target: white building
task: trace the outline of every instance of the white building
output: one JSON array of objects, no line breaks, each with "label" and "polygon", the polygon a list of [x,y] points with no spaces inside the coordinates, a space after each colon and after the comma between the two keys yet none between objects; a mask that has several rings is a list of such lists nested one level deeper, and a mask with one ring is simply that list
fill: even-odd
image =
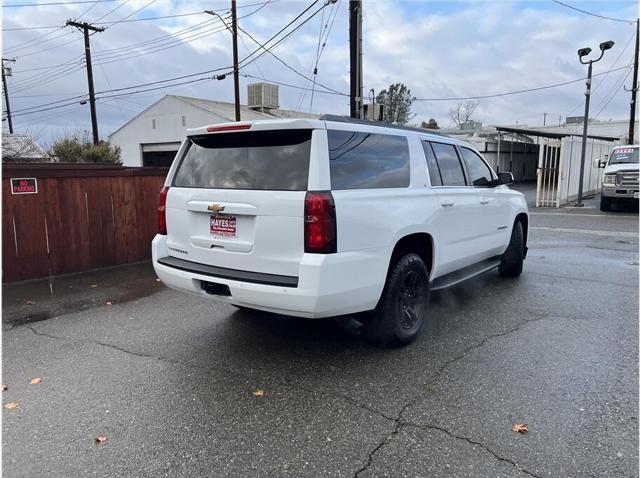
[{"label": "white building", "polygon": [[[186,129],[213,124],[235,121],[235,107],[232,103],[182,96],[166,95],[150,106],[109,135],[109,142],[120,147],[123,166],[169,166],[186,134]],[[250,105],[241,105],[241,120],[255,120],[281,118],[316,118],[316,115],[279,109],[278,98],[278,87],[271,84],[260,83],[247,86]]]}]

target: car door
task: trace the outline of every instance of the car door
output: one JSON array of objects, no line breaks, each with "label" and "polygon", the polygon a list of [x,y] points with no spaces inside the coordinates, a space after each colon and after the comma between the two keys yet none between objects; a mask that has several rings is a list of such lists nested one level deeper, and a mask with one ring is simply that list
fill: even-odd
[{"label": "car door", "polygon": [[431,187],[437,191],[439,207],[434,216],[433,229],[434,239],[437,243],[436,249],[437,257],[437,275],[439,276],[468,266],[478,261],[478,256],[481,251],[476,241],[481,219],[479,215],[480,206],[478,196],[475,189],[467,183],[462,163],[455,146],[451,144],[431,141],[423,141],[423,147],[427,161],[431,183]]},{"label": "car door", "polygon": [[463,161],[469,182],[473,185],[479,198],[480,209],[476,241],[484,259],[497,255],[503,252],[509,240],[510,234],[510,211],[507,197],[503,193],[503,187],[491,182],[498,178],[481,156],[470,148],[463,146],[458,146],[458,150]]}]

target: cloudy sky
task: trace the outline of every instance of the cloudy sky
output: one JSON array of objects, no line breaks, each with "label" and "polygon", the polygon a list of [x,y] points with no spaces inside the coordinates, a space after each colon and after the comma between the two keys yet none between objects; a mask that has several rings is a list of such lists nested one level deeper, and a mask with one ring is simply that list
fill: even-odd
[{"label": "cloudy sky", "polygon": [[[72,27],[63,27],[67,19],[77,19],[107,28],[91,36],[100,136],[105,136],[165,94],[171,93],[232,102],[234,85],[230,76],[223,80],[201,78],[228,71],[231,64],[231,37],[218,18],[201,12],[211,8],[227,19],[230,1],[124,0],[78,1],[59,5],[61,0],[9,0],[4,2],[2,57],[16,58],[9,87],[15,130],[35,133],[44,144],[67,133],[90,128],[89,106],[80,104],[87,92],[82,33]],[[490,1],[364,0],[364,92],[379,91],[394,82],[404,82],[418,100],[413,103],[414,123],[434,117],[441,126],[449,126],[448,110],[456,104],[455,97],[492,95],[568,82],[585,77],[586,68],[577,61],[576,49],[590,46],[596,53],[601,42],[612,39],[616,44],[594,67],[594,73],[613,72],[595,77],[590,116],[602,120],[628,118],[629,95],[622,87],[630,88],[635,24],[588,15],[549,0],[527,1]],[[268,54],[249,57],[241,70],[241,98],[246,103],[246,85],[259,77],[289,85],[280,87],[280,107],[318,113],[348,114],[348,97],[334,92],[349,93],[348,0],[324,7],[272,51],[301,75],[309,76],[319,54],[317,83],[311,104],[310,83]],[[583,113],[584,83],[580,81],[553,88],[480,100],[475,119],[490,124],[540,125],[546,112],[548,123],[558,122],[558,118]],[[311,4],[313,0],[243,0],[238,2],[241,31],[240,59],[260,49],[247,34],[264,43]],[[568,5],[609,18],[634,20],[638,15],[638,1],[592,1],[562,0]],[[286,31],[282,36],[316,12],[324,4],[320,0]],[[320,35],[325,47],[317,48]]]}]

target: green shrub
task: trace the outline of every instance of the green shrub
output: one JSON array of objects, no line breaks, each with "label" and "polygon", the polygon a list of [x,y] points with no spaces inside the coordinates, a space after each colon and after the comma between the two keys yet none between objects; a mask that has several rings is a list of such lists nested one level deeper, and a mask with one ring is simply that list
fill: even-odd
[{"label": "green shrub", "polygon": [[105,141],[101,141],[96,145],[90,140],[88,133],[77,134],[57,140],[51,147],[49,153],[51,156],[55,157],[57,161],[67,163],[100,163],[121,164],[120,147],[113,145]]}]

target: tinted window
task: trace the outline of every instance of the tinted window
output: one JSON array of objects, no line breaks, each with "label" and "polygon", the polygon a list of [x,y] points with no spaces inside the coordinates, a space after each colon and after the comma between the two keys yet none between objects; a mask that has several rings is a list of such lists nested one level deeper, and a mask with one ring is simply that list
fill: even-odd
[{"label": "tinted window", "polygon": [[478,154],[467,148],[462,147],[460,149],[471,184],[475,186],[482,186],[487,184],[493,179],[490,168],[486,164]]},{"label": "tinted window", "polygon": [[462,167],[454,146],[449,144],[437,143],[431,143],[434,151],[441,176],[443,186],[463,186],[466,184]]},{"label": "tinted window", "polygon": [[328,136],[331,184],[333,190],[347,189],[386,188],[409,187],[410,172],[408,142],[405,137],[401,136],[333,130],[328,130]]},{"label": "tinted window", "polygon": [[272,190],[307,190],[311,137],[311,130],[279,130],[271,131],[215,134],[192,137],[174,179],[173,186],[181,187],[227,189]]},{"label": "tinted window", "polygon": [[423,141],[422,143],[426,158],[427,162],[428,170],[430,178],[430,182],[432,186],[442,186],[442,181],[439,169],[430,142]]}]

